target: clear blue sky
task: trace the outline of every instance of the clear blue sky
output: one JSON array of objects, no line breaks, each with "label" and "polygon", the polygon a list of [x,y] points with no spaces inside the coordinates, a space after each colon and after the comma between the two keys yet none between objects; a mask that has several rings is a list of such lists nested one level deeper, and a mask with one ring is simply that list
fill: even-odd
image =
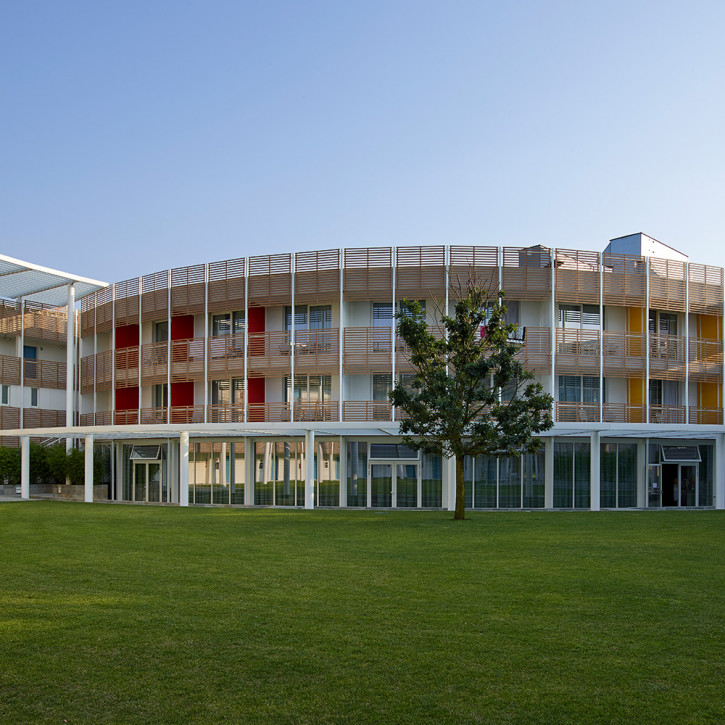
[{"label": "clear blue sky", "polygon": [[0,0],[0,236],[2,253],[110,282],[175,266],[253,254],[346,246],[464,243],[523,245],[537,243],[570,248],[603,249],[609,238],[641,230],[691,255],[694,261],[725,265],[725,2],[609,1],[329,1],[323,2],[142,0]]}]

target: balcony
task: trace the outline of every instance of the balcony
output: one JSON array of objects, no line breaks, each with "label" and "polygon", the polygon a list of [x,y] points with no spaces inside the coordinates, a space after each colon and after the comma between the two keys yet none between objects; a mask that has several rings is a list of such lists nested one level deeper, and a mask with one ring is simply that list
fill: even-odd
[{"label": "balcony", "polygon": [[391,406],[388,402],[370,401],[343,401],[343,421],[348,422],[359,422],[390,421],[392,417],[391,414]]}]

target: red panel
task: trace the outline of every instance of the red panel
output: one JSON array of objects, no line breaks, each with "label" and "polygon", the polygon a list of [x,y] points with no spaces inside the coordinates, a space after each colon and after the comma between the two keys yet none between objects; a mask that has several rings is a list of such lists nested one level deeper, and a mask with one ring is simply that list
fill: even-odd
[{"label": "red panel", "polygon": [[135,323],[134,325],[122,326],[116,328],[115,344],[117,349],[125,348],[139,345],[139,326]]},{"label": "red panel", "polygon": [[186,315],[184,316],[172,317],[171,322],[171,340],[180,340],[192,338],[194,337],[194,315]]},{"label": "red panel", "polygon": [[194,382],[179,382],[171,384],[171,407],[182,406],[194,406]]},{"label": "red panel", "polygon": [[262,307],[248,309],[248,329],[249,333],[257,333],[265,331],[265,309]]},{"label": "red panel", "polygon": [[248,378],[247,382],[248,386],[248,400],[249,404],[265,404],[265,378]]},{"label": "red panel", "polygon": [[116,389],[116,410],[134,410],[138,409],[139,395],[139,387],[130,387],[128,388],[120,388]]}]

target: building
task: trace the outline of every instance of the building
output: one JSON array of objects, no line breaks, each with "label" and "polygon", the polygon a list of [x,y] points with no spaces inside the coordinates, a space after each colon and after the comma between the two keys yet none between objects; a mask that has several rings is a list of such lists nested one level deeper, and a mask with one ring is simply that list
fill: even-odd
[{"label": "building", "polygon": [[[109,498],[122,501],[242,505],[453,508],[454,462],[416,453],[398,444],[396,414],[386,399],[393,381],[411,373],[407,350],[395,334],[393,313],[403,297],[422,300],[430,326],[438,325],[457,285],[474,271],[478,279],[505,291],[509,318],[518,323],[523,342],[521,357],[555,399],[554,428],[546,434],[543,452],[521,458],[466,460],[467,505],[478,508],[606,508],[725,507],[725,427],[723,423],[723,269],[692,262],[686,256],[642,233],[613,239],[603,252],[530,247],[440,246],[328,250],[250,257],[172,269],[109,285],[47,270],[80,300],[80,311],[68,319],[64,349],[65,298],[42,301],[40,293],[11,294],[0,279],[0,295],[17,299],[2,307],[3,340],[1,425],[7,442],[22,440],[26,463],[29,437],[83,439],[88,463],[101,454]],[[93,500],[92,476],[87,477],[86,500]],[[27,465],[24,470],[23,496],[29,495]],[[66,374],[77,357],[77,380]]]}]

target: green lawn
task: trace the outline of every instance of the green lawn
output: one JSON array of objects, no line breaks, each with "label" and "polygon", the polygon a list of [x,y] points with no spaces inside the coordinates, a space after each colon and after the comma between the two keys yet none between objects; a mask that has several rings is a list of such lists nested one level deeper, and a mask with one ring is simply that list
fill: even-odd
[{"label": "green lawn", "polygon": [[0,723],[109,723],[438,723],[725,722],[725,512],[474,513],[467,522],[454,524],[449,513],[195,509],[48,502],[0,503]]}]

